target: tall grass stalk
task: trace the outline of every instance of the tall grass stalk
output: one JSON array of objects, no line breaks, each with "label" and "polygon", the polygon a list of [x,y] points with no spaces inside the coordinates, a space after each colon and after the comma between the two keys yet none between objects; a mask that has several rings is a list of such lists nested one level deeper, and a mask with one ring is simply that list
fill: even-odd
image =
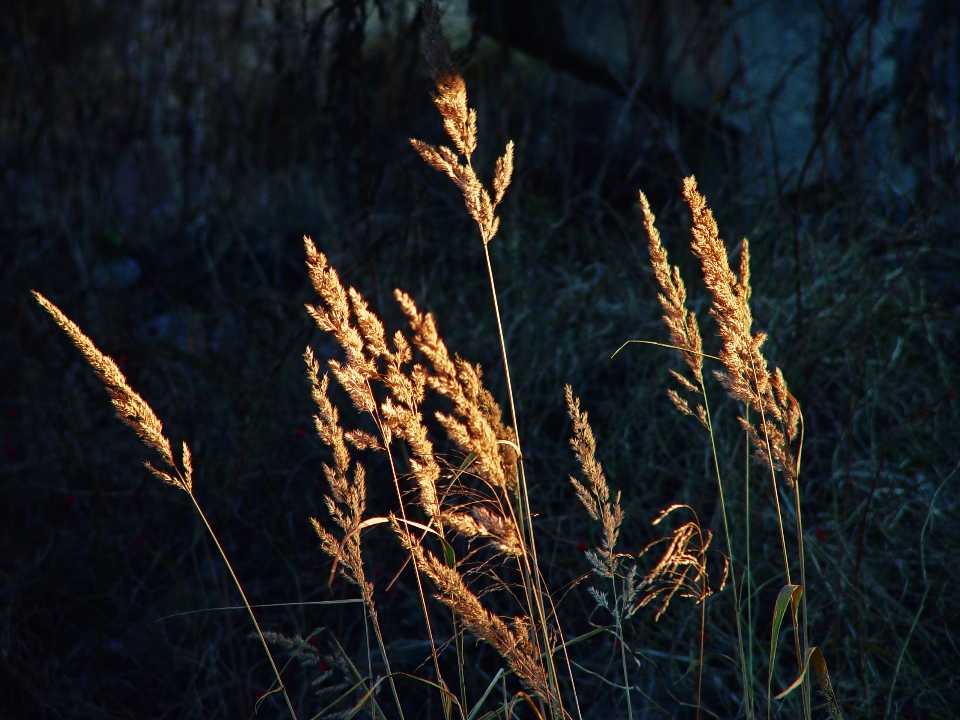
[{"label": "tall grass stalk", "polygon": [[[721,360],[715,356],[708,356],[703,352],[701,336],[695,314],[686,307],[686,289],[677,268],[670,265],[655,223],[656,219],[645,196],[641,191],[639,199],[649,242],[648,249],[655,276],[663,291],[660,300],[664,313],[664,319],[671,333],[672,348],[678,351],[694,376],[694,383],[675,373],[676,377],[684,388],[698,393],[703,405],[697,407],[696,416],[706,430],[709,438],[714,471],[718,490],[734,600],[734,612],[737,635],[737,646],[747,720],[753,720],[752,678],[749,674],[743,639],[740,588],[737,580],[735,559],[726,500],[716,445],[714,426],[703,374],[703,361],[705,357]],[[671,397],[683,414],[694,414],[675,392]]]},{"label": "tall grass stalk", "polygon": [[[754,701],[754,654],[753,635],[754,631],[753,606],[753,585],[751,535],[751,526],[752,522],[751,505],[750,467],[751,463],[749,435],[744,433],[744,505],[745,561],[745,574],[747,613],[747,644],[745,670],[745,702],[747,709],[748,717],[752,718],[755,712]],[[745,406],[744,411],[744,418],[749,423],[749,406]]]},{"label": "tall grass stalk", "polygon": [[[543,647],[542,651],[552,683],[555,687],[561,704],[558,709],[560,717],[564,715],[558,676],[549,635],[548,615],[544,603],[544,596],[549,594],[544,587],[539,565],[533,521],[533,511],[530,501],[520,437],[508,356],[494,277],[489,250],[489,240],[484,245],[484,252],[503,362],[507,393],[518,456],[517,460],[519,473],[520,507],[519,518],[521,527],[525,535],[524,541],[529,549],[529,560],[526,551],[523,555],[525,565],[524,574],[531,588],[527,592],[528,600],[532,596],[535,610],[541,631]],[[559,640],[563,645],[562,634]],[[573,677],[570,671],[571,683]]]},{"label": "tall grass stalk", "polygon": [[[562,698],[553,652],[548,615],[544,601],[546,594],[539,567],[533,520],[508,355],[489,247],[499,228],[500,220],[494,213],[510,183],[513,170],[513,142],[508,143],[505,154],[497,160],[492,197],[479,181],[472,165],[471,158],[477,144],[476,111],[468,107],[464,82],[452,62],[450,48],[442,33],[439,9],[434,0],[430,0],[422,5],[425,27],[425,53],[437,90],[434,100],[441,115],[448,135],[457,151],[444,147],[437,148],[415,140],[410,140],[414,147],[429,164],[447,174],[463,192],[466,207],[478,226],[482,241],[502,358],[515,447],[517,451],[519,512],[515,514],[524,548],[520,556],[524,581],[524,592],[534,621],[539,655],[545,664],[558,707],[550,707],[551,716],[564,717]],[[460,163],[458,155],[465,157],[465,164]]]},{"label": "tall grass stalk", "polygon": [[194,494],[192,455],[186,443],[182,445],[181,464],[176,463],[169,440],[163,433],[162,423],[147,402],[129,386],[125,377],[113,359],[101,352],[88,336],[55,305],[37,291],[32,291],[36,300],[52,317],[79,349],[105,386],[120,419],[134,430],[147,447],[158,452],[167,470],[158,469],[149,462],[144,463],[148,470],[164,483],[186,492],[215,544],[232,578],[263,647],[275,677],[278,691],[282,694],[291,717],[297,720],[297,716],[259,623],[228,557]]},{"label": "tall grass stalk", "polygon": [[[748,466],[751,446],[769,471],[786,582],[774,614],[773,636],[777,635],[784,608],[780,604],[790,602],[799,678],[778,699],[800,687],[804,718],[812,717],[809,673],[810,663],[814,661],[832,714],[840,715],[821,651],[809,645],[806,597],[807,583],[799,482],[803,435],[803,419],[799,404],[790,393],[779,367],[771,371],[761,349],[767,335],[752,330],[749,242],[745,238],[741,244],[739,276],[730,269],[728,254],[714,219],[692,176],[683,182],[683,195],[692,213],[692,251],[700,262],[704,280],[712,299],[710,312],[716,321],[722,345],[718,358],[724,369],[716,374],[727,392],[744,410],[738,421],[746,433]],[[696,316],[686,308],[686,289],[677,268],[669,265],[646,196],[639,194],[655,277],[663,292],[660,299],[673,348],[677,349],[694,376],[695,384],[679,373],[672,373],[683,389],[703,399],[694,409],[674,389],[667,392],[680,412],[696,417],[706,429],[710,437],[731,568],[746,713],[753,715],[752,641],[749,655],[744,651],[739,590],[735,572],[732,541],[713,428],[703,377],[702,362],[704,355]],[[793,494],[801,586],[793,586],[780,493],[779,476]],[[749,467],[745,474],[748,595],[752,596],[752,569],[750,553]],[[772,678],[776,643],[771,643],[768,678]],[[748,619],[752,635],[752,598],[748,598]],[[768,680],[768,716],[771,700]]]},{"label": "tall grass stalk", "polygon": [[[703,399],[708,432],[710,440],[711,452],[718,489],[725,537],[730,566],[729,570],[734,603],[734,610],[741,677],[745,695],[744,700],[746,720],[754,720],[752,673],[749,666],[748,656],[744,648],[742,617],[741,588],[737,580],[733,541],[730,530],[727,507],[721,474],[713,426],[713,420],[705,387],[701,381],[700,388]],[[749,558],[746,567],[746,574],[750,573]],[[747,543],[749,543],[749,530],[747,530]]]}]

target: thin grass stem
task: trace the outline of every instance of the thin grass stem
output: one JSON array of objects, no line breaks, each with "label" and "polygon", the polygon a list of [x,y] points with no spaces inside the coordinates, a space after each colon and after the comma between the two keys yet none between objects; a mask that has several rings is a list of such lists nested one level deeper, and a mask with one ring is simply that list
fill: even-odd
[{"label": "thin grass stem", "polygon": [[293,720],[297,720],[297,716],[271,652],[252,608],[228,558],[213,529],[195,497],[192,491],[188,493],[194,506],[204,523],[218,550],[239,592],[245,606],[256,629],[259,638],[266,653],[280,690],[284,698],[290,714]]},{"label": "thin grass stem", "polygon": [[463,634],[464,630],[462,624],[458,619],[456,613],[452,612],[455,637],[455,645],[457,657],[460,691],[461,717],[466,716],[468,706],[467,702],[465,676],[464,668],[465,652]]},{"label": "thin grass stem", "polygon": [[[543,654],[551,684],[555,691],[559,708],[550,708],[551,714],[563,716],[563,704],[555,666],[550,648],[548,624],[542,597],[544,592],[540,576],[528,489],[525,473],[522,450],[518,455],[518,474],[522,536],[526,532],[525,543],[532,559],[534,571],[529,573],[533,583],[533,595],[535,608],[540,626],[538,635],[542,634]],[[521,443],[510,370],[494,276],[488,244],[484,242],[484,251],[502,355],[513,429],[518,448],[522,447]]]},{"label": "thin grass stem", "polygon": [[[372,683],[373,681],[373,675],[372,656],[370,638],[370,628],[371,617],[369,614],[369,607],[366,607],[367,612],[364,616],[363,621],[365,646],[367,658],[368,670],[368,675]],[[375,703],[372,703],[370,709],[371,718],[375,718]]]},{"label": "thin grass stem", "polygon": [[[696,720],[699,720],[701,715],[702,693],[703,665],[705,634],[705,615],[706,597],[701,602],[701,619],[700,628],[697,691]],[[706,580],[702,581],[706,586]]]},{"label": "thin grass stem", "polygon": [[752,697],[752,674],[748,674],[744,649],[741,614],[740,590],[736,579],[735,562],[733,550],[733,543],[730,531],[724,492],[716,445],[710,408],[704,384],[701,380],[700,387],[704,403],[704,413],[707,420],[712,454],[717,483],[729,559],[729,569],[731,577],[731,585],[733,589],[739,656],[742,680],[744,688],[747,720],[752,720],[753,716]]},{"label": "thin grass stem", "polygon": [[[796,529],[800,561],[801,586],[805,589],[801,594],[801,599],[802,657],[806,657],[808,647],[807,606],[807,590],[805,566],[805,551],[799,491],[799,473],[794,487],[794,497],[796,512]],[[804,677],[801,689],[803,700],[805,717],[810,718],[812,713],[810,692],[811,688],[809,674]]]},{"label": "thin grass stem", "polygon": [[625,641],[623,635],[622,616],[622,612],[618,605],[618,601],[616,583],[616,576],[614,573],[611,577],[613,604],[615,615],[617,634],[616,638],[620,645],[620,650],[625,692],[629,719],[633,720],[633,711],[631,693],[631,687],[626,659]]},{"label": "thin grass stem", "polygon": [[[781,541],[786,579],[788,586],[792,584],[783,520],[775,470],[773,463],[773,457],[766,417],[765,413],[761,411],[760,415],[762,428],[766,445],[768,464],[777,514],[779,532]],[[794,641],[799,673],[803,673],[805,655],[801,645],[801,635],[796,612],[790,611],[794,626]],[[804,691],[803,696],[804,716],[806,720],[810,720],[811,714],[807,695]],[[759,386],[755,367],[751,362],[751,371],[754,377],[755,388]],[[802,594],[806,594],[806,587],[802,586]],[[808,683],[808,679],[804,677],[804,688]],[[768,661],[772,664],[775,659],[771,657]],[[799,504],[796,510],[799,516]],[[769,712],[769,697],[768,699],[768,716]]]},{"label": "thin grass stem", "polygon": [[635,340],[626,341],[611,355],[611,359],[617,355],[623,348],[630,344],[644,344],[666,348],[680,351],[686,353],[720,361],[722,359],[717,356],[670,344],[646,340]]},{"label": "thin grass stem", "polygon": [[[414,574],[416,579],[430,645],[432,658],[437,676],[437,683],[444,684],[440,668],[434,635],[427,605],[421,577],[419,572],[415,570]],[[383,439],[391,470],[391,474],[397,494],[401,516],[406,524],[407,518],[398,476],[390,444],[387,440],[389,436],[385,431],[379,414],[372,414]],[[381,650],[386,658],[385,649]],[[391,677],[391,685],[393,688],[393,681]]]},{"label": "thin grass stem", "polygon": [[[397,692],[385,645],[376,610],[371,599],[368,603],[368,613],[372,622],[382,656],[383,656],[384,664],[393,697],[398,709],[401,720],[403,720],[404,716],[398,693]],[[373,677],[372,668],[370,674]]]},{"label": "thin grass stem", "polygon": [[[786,584],[792,584],[788,554],[785,538],[783,518],[777,485],[772,451],[765,413],[761,412],[760,417],[766,448],[771,481],[777,515],[786,580]],[[756,370],[751,362],[751,368],[755,388],[759,386]],[[802,655],[799,660],[802,664]]]},{"label": "thin grass stem", "polygon": [[[804,419],[801,411],[799,420],[800,430],[800,440],[797,454],[796,475],[796,480],[794,484],[798,539],[800,560],[801,582],[804,588],[801,598],[801,605],[803,636],[803,649],[805,658],[809,646],[807,600],[807,586],[805,564],[805,544],[799,490],[799,483],[804,435]],[[802,689],[804,694],[805,706],[808,710],[811,706],[811,682],[807,676]]]},{"label": "thin grass stem", "polygon": [[[745,531],[746,571],[747,629],[747,675],[750,684],[746,700],[747,708],[746,713],[748,720],[754,716],[753,667],[754,658],[753,641],[754,624],[753,617],[753,589],[751,543],[751,499],[750,476],[750,436],[745,432],[745,464],[744,481],[745,503],[745,520],[744,525]],[[749,404],[745,408],[745,419],[749,424]]]}]

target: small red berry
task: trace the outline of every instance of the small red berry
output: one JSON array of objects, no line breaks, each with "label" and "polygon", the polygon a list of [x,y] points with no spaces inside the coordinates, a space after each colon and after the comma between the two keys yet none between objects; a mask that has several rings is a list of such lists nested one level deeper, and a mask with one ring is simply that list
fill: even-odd
[{"label": "small red berry", "polygon": [[301,426],[297,430],[297,436],[300,437],[304,436],[305,432],[305,428]]},{"label": "small red berry", "polygon": [[955,396],[955,391],[951,389],[947,393],[947,398],[952,400]]},{"label": "small red berry", "polygon": [[587,548],[587,544],[584,540],[580,540],[577,544],[577,550],[580,552],[585,552]]},{"label": "small red berry", "polygon": [[329,664],[321,660],[318,664],[317,668],[320,672],[324,672],[326,671],[330,668]]},{"label": "small red berry", "polygon": [[137,546],[138,550],[143,550],[145,542],[143,535],[136,535],[134,538],[135,545]]},{"label": "small red berry", "polygon": [[820,542],[824,542],[827,540],[827,536],[825,532],[822,528],[818,528],[815,532],[817,538]]},{"label": "small red berry", "polygon": [[65,501],[67,505],[72,507],[76,504],[77,500],[78,499],[74,496],[70,495],[71,496],[67,496]]},{"label": "small red berry", "polygon": [[121,354],[119,358],[119,363],[124,365],[127,361],[127,357],[125,354]]}]

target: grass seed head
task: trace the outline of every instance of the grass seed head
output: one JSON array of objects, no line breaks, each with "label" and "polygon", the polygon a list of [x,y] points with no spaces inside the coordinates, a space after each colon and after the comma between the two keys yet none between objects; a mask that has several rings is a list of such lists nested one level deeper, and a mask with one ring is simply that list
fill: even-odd
[{"label": "grass seed head", "polygon": [[158,469],[148,462],[144,465],[161,481],[179,488],[192,494],[192,459],[188,446],[184,443],[182,453],[183,472],[178,468],[173,457],[170,441],[163,433],[163,425],[147,402],[129,386],[125,377],[112,358],[101,352],[87,336],[54,304],[37,291],[32,291],[35,298],[72,340],[99,377],[109,394],[120,419],[135,431],[144,444],[158,452],[162,460],[174,472],[170,473]]},{"label": "grass seed head", "polygon": [[517,618],[511,627],[499,617],[485,608],[475,593],[471,590],[458,570],[449,567],[429,551],[425,549],[415,537],[394,520],[393,527],[401,542],[410,552],[418,569],[432,581],[438,589],[437,599],[458,615],[471,633],[494,648],[529,689],[556,707],[557,700],[546,674],[535,653],[530,637],[531,622],[526,618]]},{"label": "grass seed head", "polygon": [[573,397],[571,386],[565,385],[565,394],[569,415],[573,424],[573,435],[570,442],[589,486],[583,484],[571,476],[570,480],[578,497],[594,520],[600,523],[603,531],[603,539],[597,553],[591,553],[595,567],[600,574],[612,578],[616,575],[618,559],[615,549],[624,515],[620,503],[620,493],[611,502],[609,487],[601,465],[595,458],[596,442],[586,413],[581,411],[579,398]]}]

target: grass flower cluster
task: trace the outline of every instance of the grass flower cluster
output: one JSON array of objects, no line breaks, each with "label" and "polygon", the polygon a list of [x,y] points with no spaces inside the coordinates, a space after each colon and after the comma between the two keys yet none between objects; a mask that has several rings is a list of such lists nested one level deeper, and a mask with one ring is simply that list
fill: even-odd
[{"label": "grass flower cluster", "polygon": [[[584,554],[596,584],[587,590],[605,622],[577,638],[566,635],[557,610],[561,589],[549,587],[537,550],[537,510],[530,492],[489,245],[501,227],[497,211],[512,180],[514,144],[496,160],[489,189],[471,163],[478,144],[476,111],[469,107],[465,82],[454,66],[441,31],[437,5],[424,4],[426,55],[436,87],[434,99],[452,148],[411,140],[412,146],[430,166],[447,175],[458,188],[483,244],[507,389],[508,418],[484,383],[481,368],[449,351],[434,317],[400,289],[393,293],[408,327],[391,335],[359,291],[347,286],[310,238],[304,238],[307,271],[317,298],[305,309],[320,330],[332,336],[343,359],[319,359],[309,346],[303,356],[315,406],[315,430],[331,455],[325,466],[327,519],[311,519],[322,553],[330,560],[330,583],[338,576],[357,591],[386,672],[362,674],[339,653],[336,661],[355,675],[327,714],[349,717],[368,709],[372,717],[404,716],[403,681],[419,681],[436,691],[446,718],[512,717],[523,710],[541,718],[582,718],[575,647],[603,633],[615,637],[620,668],[603,679],[620,693],[631,719],[645,700],[630,679],[636,663],[625,626],[641,622],[641,609],[652,606],[654,623],[668,612],[699,612],[700,637],[695,698],[690,703],[700,717],[706,606],[711,597],[728,604],[736,625],[737,647],[729,649],[740,671],[741,714],[750,720],[796,692],[807,719],[819,713],[811,681],[816,674],[827,711],[836,720],[842,716],[821,651],[808,638],[804,536],[801,512],[802,413],[779,367],[772,370],[762,350],[766,336],[752,327],[749,243],[742,240],[736,274],[712,214],[693,177],[684,179],[682,193],[692,215],[692,251],[699,264],[720,346],[709,355],[678,267],[670,264],[648,199],[639,195],[669,343],[655,343],[675,350],[690,374],[670,371],[678,384],[668,395],[681,414],[694,417],[707,434],[721,507],[722,537],[717,540],[688,503],[669,504],[651,523],[674,528],[634,555],[617,549],[626,515],[620,492],[613,492],[596,454],[597,443],[586,412],[570,385],[564,389],[571,428],[571,446],[582,476],[570,478],[574,494],[599,529],[600,544]],[[749,550],[750,508],[733,508],[727,500],[733,479],[721,476],[707,386],[712,375],[740,410],[736,421],[753,451],[743,470],[748,484],[750,462],[763,469],[778,521],[783,576],[762,580],[783,585],[772,612],[766,682],[756,676],[752,630],[757,581]],[[163,468],[146,465],[157,478],[187,493],[215,542],[217,537],[194,497],[192,456],[185,442],[178,460],[153,409],[129,385],[117,365],[54,305],[37,292],[35,297],[74,342],[107,388],[118,414],[161,459]],[[384,538],[373,531],[390,528],[414,575],[429,654],[418,677],[393,670],[368,563]],[[272,691],[283,695],[290,716],[297,716],[270,646],[308,663],[317,663],[318,652],[304,640],[262,631],[238,577],[232,575],[276,676]],[[469,634],[496,651],[503,664],[484,694],[469,703],[464,680],[473,661],[464,639]],[[797,680],[778,692],[772,684],[783,620],[790,619]],[[397,502],[387,514],[370,515],[366,490],[372,483],[391,485]],[[747,547],[736,547],[732,526],[747,523]],[[453,617],[454,635],[440,636],[440,613]],[[331,377],[351,407],[334,404]],[[377,691],[389,685],[390,701]],[[452,644],[457,663],[448,662]]]}]

